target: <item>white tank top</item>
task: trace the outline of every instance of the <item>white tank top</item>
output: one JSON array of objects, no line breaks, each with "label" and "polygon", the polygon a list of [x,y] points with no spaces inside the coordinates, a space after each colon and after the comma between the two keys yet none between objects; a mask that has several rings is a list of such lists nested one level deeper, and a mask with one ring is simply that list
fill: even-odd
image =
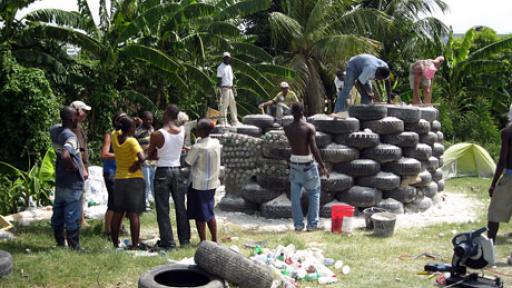
[{"label": "white tank top", "polygon": [[177,134],[170,134],[167,130],[162,128],[158,130],[163,135],[164,139],[164,143],[162,147],[157,149],[157,157],[158,155],[157,167],[180,167],[180,158],[182,149],[184,142],[184,129],[180,127],[180,132]]}]

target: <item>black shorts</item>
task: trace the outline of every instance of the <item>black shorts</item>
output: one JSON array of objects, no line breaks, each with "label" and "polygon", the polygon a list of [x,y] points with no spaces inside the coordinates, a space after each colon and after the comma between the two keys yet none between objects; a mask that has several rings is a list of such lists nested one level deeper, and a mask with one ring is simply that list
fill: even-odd
[{"label": "black shorts", "polygon": [[115,180],[115,173],[104,173],[103,175],[107,191],[108,195],[107,206],[107,210],[113,210],[113,195]]},{"label": "black shorts", "polygon": [[139,214],[145,211],[145,183],[143,178],[131,178],[127,179],[115,179],[115,188],[113,192],[113,205],[112,210],[117,213],[137,213]]},{"label": "black shorts", "polygon": [[215,217],[214,212],[214,208],[215,202],[214,198],[216,189],[204,190],[196,190],[190,185],[188,189],[187,196],[187,213],[188,219],[194,219],[207,222]]}]

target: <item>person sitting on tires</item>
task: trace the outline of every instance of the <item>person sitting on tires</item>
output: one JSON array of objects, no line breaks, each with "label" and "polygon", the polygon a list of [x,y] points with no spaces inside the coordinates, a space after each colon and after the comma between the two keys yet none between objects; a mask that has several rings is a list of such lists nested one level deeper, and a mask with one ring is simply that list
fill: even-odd
[{"label": "person sitting on tires", "polygon": [[221,146],[219,140],[209,137],[210,133],[214,127],[213,123],[208,119],[202,119],[198,122],[197,129],[197,135],[199,138],[188,153],[185,161],[191,166],[190,183],[187,194],[187,213],[188,219],[195,219],[197,230],[199,235],[200,241],[206,240],[206,223],[210,231],[212,241],[217,242],[217,228],[216,219],[214,213],[215,200],[214,198],[216,189],[220,186],[219,176],[220,164]]},{"label": "person sitting on tires", "polygon": [[289,114],[291,105],[295,103],[299,103],[300,102],[295,92],[289,90],[289,84],[283,81],[280,85],[281,91],[271,100],[262,103],[258,106],[261,110],[268,106],[275,108],[275,116],[276,120],[281,120],[283,116]]},{"label": "person sitting on tires", "polygon": [[410,66],[409,80],[411,88],[413,91],[412,105],[417,105],[421,104],[419,96],[419,89],[423,87],[424,99],[423,104],[427,105],[431,105],[432,82],[436,72],[440,67],[444,61],[444,56],[440,56],[433,59],[419,60],[414,63]]},{"label": "person sitting on tires", "polygon": [[370,80],[385,80],[388,103],[391,101],[391,83],[389,79],[390,74],[390,70],[387,63],[380,59],[372,55],[366,54],[361,54],[351,58],[348,62],[342,91],[337,98],[334,111],[335,115],[341,118],[346,118],[347,116],[345,103],[348,96],[354,85],[355,85],[361,96],[361,103],[366,105],[374,101],[374,94]]}]

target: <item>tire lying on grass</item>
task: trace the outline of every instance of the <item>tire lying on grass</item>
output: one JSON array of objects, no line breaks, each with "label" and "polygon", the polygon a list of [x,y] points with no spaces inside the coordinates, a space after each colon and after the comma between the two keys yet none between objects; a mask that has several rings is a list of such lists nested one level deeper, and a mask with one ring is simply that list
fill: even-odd
[{"label": "tire lying on grass", "polygon": [[353,132],[358,131],[360,127],[359,120],[355,118],[335,119],[325,115],[325,117],[316,117],[312,119],[312,122],[315,127],[319,131],[331,134],[344,134]]},{"label": "tire lying on grass", "polygon": [[370,130],[366,130],[364,131],[360,131],[347,134],[338,135],[334,138],[336,143],[342,144],[359,149],[374,147],[379,144],[379,134],[375,133]]},{"label": "tire lying on grass", "polygon": [[389,134],[395,134],[400,133],[404,131],[404,122],[396,117],[386,117],[379,120],[368,121],[364,122],[363,121],[361,125],[363,129],[369,129],[378,134],[382,135]]},{"label": "tire lying on grass", "polygon": [[351,205],[357,207],[365,208],[375,206],[382,198],[382,192],[379,190],[373,188],[360,186],[352,186],[349,190],[337,193],[336,199],[340,201]]},{"label": "tire lying on grass", "polygon": [[223,280],[212,275],[201,269],[195,265],[167,264],[165,265],[157,266],[142,274],[139,279],[138,286],[140,288],[186,287],[211,288],[222,288],[227,287]]},{"label": "tire lying on grass", "polygon": [[403,203],[410,203],[414,201],[416,199],[417,195],[417,191],[415,187],[407,186],[403,186],[405,187],[399,187],[393,190],[389,191],[383,191],[383,197],[388,198],[392,198]]},{"label": "tire lying on grass", "polygon": [[366,159],[357,159],[349,162],[336,164],[335,167],[336,171],[343,173],[350,176],[355,177],[369,176],[376,175],[380,170],[380,164],[374,160]]},{"label": "tire lying on grass", "polygon": [[320,149],[320,153],[323,160],[329,162],[334,163],[338,163],[351,161],[359,158],[359,151],[355,149],[341,144],[332,143],[324,148]]},{"label": "tire lying on grass", "polygon": [[427,197],[423,197],[405,205],[405,212],[410,213],[424,212],[425,211],[432,207],[433,201],[432,203],[432,199]]},{"label": "tire lying on grass", "polygon": [[420,143],[415,146],[415,147],[403,149],[403,154],[405,157],[412,158],[422,161],[427,161],[432,155],[432,147],[426,144]]},{"label": "tire lying on grass", "polygon": [[419,135],[415,132],[407,131],[397,134],[392,134],[382,135],[381,138],[382,143],[391,144],[400,147],[415,147],[419,142]]},{"label": "tire lying on grass", "polygon": [[405,123],[414,123],[419,121],[420,119],[420,110],[416,107],[400,106],[388,105],[387,108],[388,112],[387,113],[388,116],[395,117],[402,120]]},{"label": "tire lying on grass", "polygon": [[292,211],[291,202],[288,198],[286,194],[281,194],[280,196],[273,200],[262,204],[260,207],[261,215],[266,218],[273,219],[288,218],[292,218]]},{"label": "tire lying on grass", "polygon": [[356,185],[360,186],[367,187],[375,188],[381,190],[392,190],[397,188],[400,186],[401,178],[393,173],[385,172],[380,172],[373,176],[360,177],[356,179]]},{"label": "tire lying on grass", "polygon": [[246,200],[252,203],[261,204],[272,200],[278,197],[282,194],[282,191],[277,191],[263,188],[256,183],[247,183],[242,190],[242,197]]},{"label": "tire lying on grass", "polygon": [[399,160],[402,156],[402,149],[396,146],[388,144],[380,144],[375,147],[370,148],[366,149],[361,152],[361,158],[371,159],[376,161],[380,163],[385,163]]},{"label": "tire lying on grass", "polygon": [[385,209],[386,210],[391,213],[396,214],[403,214],[404,212],[404,205],[403,203],[392,198],[388,198],[382,200],[377,203],[376,207]]},{"label": "tire lying on grass", "polygon": [[354,105],[349,107],[348,112],[350,116],[358,119],[361,121],[374,120],[378,120],[383,118],[387,116],[387,108],[386,106],[374,105]]},{"label": "tire lying on grass", "polygon": [[423,119],[420,119],[418,122],[414,123],[407,123],[404,125],[405,131],[410,131],[415,132],[419,134],[424,134],[430,132],[431,126],[430,122],[427,121]]},{"label": "tire lying on grass", "polygon": [[272,116],[263,114],[250,114],[252,115],[247,115],[242,118],[242,123],[248,125],[253,125],[258,127],[263,130],[273,127],[274,122],[274,118]]},{"label": "tire lying on grass", "polygon": [[258,205],[254,203],[248,201],[242,198],[238,197],[223,197],[219,203],[218,206],[221,210],[225,211],[234,212],[242,212],[246,214],[254,214],[258,208]]},{"label": "tire lying on grass", "polygon": [[422,169],[421,164],[418,160],[411,158],[402,158],[397,161],[390,162],[383,165],[382,170],[386,172],[390,172],[400,176],[414,176],[418,174]]},{"label": "tire lying on grass", "polygon": [[13,266],[13,262],[12,255],[6,251],[0,250],[0,278],[5,276],[11,273],[12,271]]}]

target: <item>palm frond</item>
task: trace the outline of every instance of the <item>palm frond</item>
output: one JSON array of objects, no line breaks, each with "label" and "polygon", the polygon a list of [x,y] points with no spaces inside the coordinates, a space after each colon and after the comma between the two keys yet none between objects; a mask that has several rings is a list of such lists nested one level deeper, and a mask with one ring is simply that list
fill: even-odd
[{"label": "palm frond", "polygon": [[204,3],[193,3],[182,8],[172,15],[168,15],[168,20],[164,24],[165,29],[169,31],[174,31],[179,24],[185,23],[189,23],[193,19],[205,17],[212,15],[215,11],[215,7],[211,5]]},{"label": "palm frond", "polygon": [[261,73],[257,70],[255,69],[249,64],[236,58],[237,57],[232,57],[231,60],[235,74],[240,72],[247,75],[261,83],[261,85],[265,85],[271,87],[273,86],[273,83],[269,80]]},{"label": "palm frond", "polygon": [[295,40],[296,41],[303,38],[303,27],[294,19],[282,13],[278,12],[272,12],[269,16],[269,23],[272,35],[271,36],[272,41],[274,46],[279,46],[286,45],[291,42]]},{"label": "palm frond", "polygon": [[175,61],[159,50],[149,47],[141,45],[133,44],[125,47],[120,50],[120,55],[128,59],[136,59],[144,61],[157,67],[162,70],[170,71],[174,73],[181,69],[181,66]]},{"label": "palm frond", "polygon": [[472,28],[466,32],[463,40],[460,46],[460,47],[456,52],[455,59],[456,63],[459,63],[467,59],[472,45],[474,40],[475,30]]},{"label": "palm frond", "polygon": [[49,8],[47,9],[41,9],[33,11],[27,14],[24,18],[30,21],[44,22],[49,23],[65,26],[72,28],[79,29],[83,29],[83,27],[80,27],[81,20],[81,16],[78,12],[74,11],[66,11],[59,9],[55,9]]},{"label": "palm frond", "polygon": [[287,67],[271,64],[253,64],[252,67],[253,67],[258,71],[264,74],[266,74],[279,77],[288,79],[292,79],[295,75],[295,72],[291,69]]},{"label": "palm frond", "polygon": [[388,15],[381,11],[374,9],[355,9],[339,17],[329,24],[317,30],[315,34],[319,35],[318,38],[322,38],[331,33],[336,33],[363,35],[373,39],[384,39],[389,36],[393,28],[393,21]]},{"label": "palm frond", "polygon": [[33,49],[29,48],[30,49],[17,49],[12,51],[13,55],[18,59],[25,63],[30,63],[34,66],[44,66],[48,68],[55,74],[62,75],[66,75],[67,71],[63,64],[58,60],[54,56],[37,49]]},{"label": "palm frond", "polygon": [[230,36],[235,37],[240,36],[241,32],[239,28],[232,24],[227,22],[221,21],[215,21],[211,23],[206,27],[206,31],[213,34],[218,35]]},{"label": "palm frond", "polygon": [[354,35],[349,35],[339,34],[321,39],[314,44],[313,49],[315,56],[323,62],[326,63],[338,63],[351,57],[357,54],[364,53],[375,54],[381,46],[379,42],[368,38]]},{"label": "palm frond", "polygon": [[258,81],[250,75],[243,73],[238,77],[237,86],[242,87],[244,87],[252,90],[256,93],[258,94],[261,99],[270,99],[270,95],[269,94],[266,90],[260,83],[259,81]]},{"label": "palm frond", "polygon": [[221,11],[215,18],[219,20],[238,19],[246,17],[257,12],[263,11],[269,9],[271,4],[271,0],[246,0],[244,1],[240,1],[228,6]]},{"label": "palm frond", "polygon": [[472,75],[487,74],[506,71],[510,68],[510,64],[504,62],[499,60],[473,60],[471,61],[466,61],[460,62],[457,66],[454,76],[455,81],[458,81],[467,75]]},{"label": "palm frond", "polygon": [[144,107],[152,111],[154,111],[158,110],[158,108],[151,99],[143,94],[138,92],[134,90],[121,90],[119,93],[120,96],[132,102],[140,104]]},{"label": "palm frond", "polygon": [[232,48],[233,46],[232,54],[237,55],[241,55],[248,56],[253,58],[259,62],[271,62],[272,60],[272,56],[263,49],[256,46],[252,44],[240,42],[231,43]]},{"label": "palm frond", "polygon": [[86,34],[76,30],[68,28],[55,26],[51,25],[37,25],[37,26],[27,29],[26,33],[32,33],[36,37],[40,39],[53,39],[65,43],[67,43],[78,46],[84,50],[89,52],[98,57],[102,53],[103,49],[102,45],[97,40],[92,38]]},{"label": "palm frond", "polygon": [[100,20],[99,27],[105,30],[106,31],[109,29],[110,25],[110,19],[107,10],[106,4],[106,0],[100,0],[99,4],[99,14]]},{"label": "palm frond", "polygon": [[196,88],[193,86],[199,86],[202,91],[207,94],[215,95],[215,85],[208,76],[208,75],[201,70],[196,67],[192,65],[188,64],[185,63],[184,65],[186,69],[187,79],[190,87],[193,89]]},{"label": "palm frond", "polygon": [[470,54],[469,57],[471,59],[481,59],[486,58],[492,55],[495,55],[504,51],[508,49],[512,49],[512,36],[507,38],[488,45],[477,50]]}]

